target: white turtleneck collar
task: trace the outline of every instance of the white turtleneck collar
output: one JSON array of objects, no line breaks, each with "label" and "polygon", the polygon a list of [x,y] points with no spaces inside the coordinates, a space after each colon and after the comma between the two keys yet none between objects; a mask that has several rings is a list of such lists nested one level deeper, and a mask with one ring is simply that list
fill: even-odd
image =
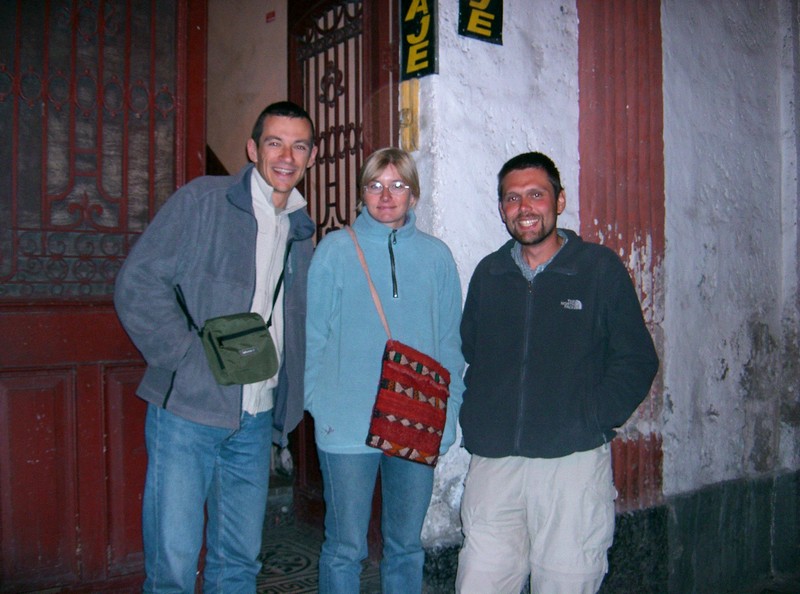
[{"label": "white turtleneck collar", "polygon": [[[269,330],[275,344],[279,357],[283,356],[283,301],[279,296],[273,309],[273,294],[283,267],[286,245],[290,227],[289,214],[306,206],[306,201],[297,189],[292,190],[283,209],[276,208],[272,199],[273,189],[254,167],[250,185],[252,198],[253,212],[257,222],[256,245],[256,269],[255,286],[251,310],[260,314],[266,320],[272,315],[272,322]],[[243,410],[251,414],[257,414],[271,409],[273,405],[273,389],[277,383],[277,375],[263,382],[243,385],[242,402]]]},{"label": "white turtleneck collar", "polygon": [[285,213],[287,214],[305,207],[307,203],[301,193],[295,187],[291,192],[287,200],[286,208],[280,209],[276,208],[272,199],[272,195],[274,190],[263,177],[256,167],[253,167],[253,172],[251,186],[251,193],[253,197],[253,202],[254,210],[258,209],[263,211],[267,210],[272,212],[276,216]]}]

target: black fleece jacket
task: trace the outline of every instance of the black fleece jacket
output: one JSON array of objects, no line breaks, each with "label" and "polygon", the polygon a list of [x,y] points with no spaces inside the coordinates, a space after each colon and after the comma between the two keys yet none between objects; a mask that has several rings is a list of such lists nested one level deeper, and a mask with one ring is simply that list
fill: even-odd
[{"label": "black fleece jacket", "polygon": [[572,231],[564,230],[569,239],[549,265],[529,284],[511,257],[512,240],[480,262],[471,278],[461,325],[462,347],[468,367],[465,377],[466,390],[459,418],[468,452],[486,457],[521,456],[535,458],[554,458],[594,448],[612,439],[616,429],[627,420],[647,395],[658,366],[658,359],[629,274],[618,256],[606,247],[584,241]]}]

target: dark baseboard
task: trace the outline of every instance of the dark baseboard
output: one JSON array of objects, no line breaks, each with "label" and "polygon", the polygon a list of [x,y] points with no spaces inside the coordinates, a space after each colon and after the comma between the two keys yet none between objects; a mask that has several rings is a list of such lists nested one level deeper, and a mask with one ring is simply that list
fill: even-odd
[{"label": "dark baseboard", "polygon": [[[695,492],[671,498],[662,506],[617,515],[614,544],[609,552],[609,570],[599,594],[659,594],[779,592],[800,592],[800,470],[772,477],[732,481],[711,486]],[[453,593],[457,564],[458,546],[426,550],[425,594]]]}]

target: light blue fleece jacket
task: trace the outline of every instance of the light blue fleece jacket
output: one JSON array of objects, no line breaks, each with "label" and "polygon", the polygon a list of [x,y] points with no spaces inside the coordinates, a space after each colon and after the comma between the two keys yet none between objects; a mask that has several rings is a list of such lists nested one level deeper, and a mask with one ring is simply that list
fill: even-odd
[{"label": "light blue fleece jacket", "polygon": [[[309,270],[306,333],[305,407],[315,419],[315,436],[318,447],[325,452],[343,454],[376,452],[365,444],[380,374],[382,354],[387,337],[374,304],[352,240],[345,230],[330,232],[318,245]],[[451,378],[447,417],[440,453],[444,454],[455,440],[458,415],[462,400],[464,359],[460,349],[461,288],[456,266],[449,248],[440,240],[417,229],[413,210],[409,211],[406,225],[395,231],[375,220],[364,209],[353,225],[387,318],[393,337],[435,358],[449,370]],[[395,260],[393,276],[389,244]],[[397,297],[392,295],[396,283]]]}]

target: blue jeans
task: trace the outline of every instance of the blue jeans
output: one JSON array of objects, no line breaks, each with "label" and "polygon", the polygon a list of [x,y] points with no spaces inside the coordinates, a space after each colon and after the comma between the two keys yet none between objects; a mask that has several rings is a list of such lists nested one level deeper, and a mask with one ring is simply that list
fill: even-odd
[{"label": "blue jeans", "polygon": [[325,506],[325,535],[319,562],[319,593],[324,594],[349,594],[359,592],[361,564],[367,556],[367,534],[371,511],[372,497],[379,466],[381,475],[382,493],[381,527],[383,539],[383,555],[381,563],[381,586],[384,594],[421,592],[424,557],[420,536],[425,516],[430,502],[433,484],[433,468],[422,464],[384,455],[379,452],[363,454],[332,454],[318,450],[323,479]]},{"label": "blue jeans", "polygon": [[255,577],[261,568],[259,557],[268,488],[271,445],[272,412],[243,416],[239,430],[224,429],[191,422],[154,405],[148,405],[145,429],[148,462],[143,505],[143,533],[146,577],[143,593],[194,593],[199,554],[202,546],[206,506],[208,518],[205,537],[207,550],[204,574],[204,593],[218,592],[255,593]]}]

